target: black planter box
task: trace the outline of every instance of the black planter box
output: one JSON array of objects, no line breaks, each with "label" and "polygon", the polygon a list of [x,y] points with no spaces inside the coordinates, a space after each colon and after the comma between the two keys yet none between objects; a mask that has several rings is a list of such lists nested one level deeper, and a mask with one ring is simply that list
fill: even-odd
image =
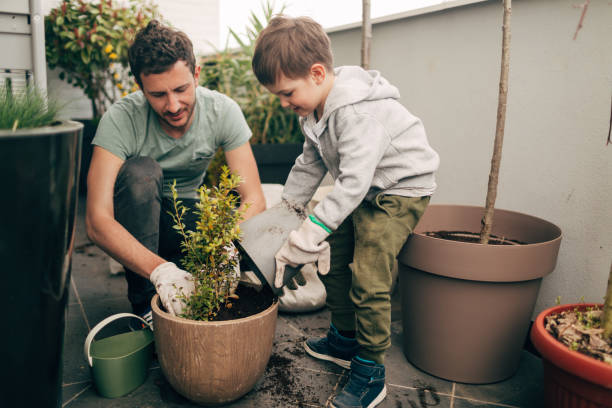
[{"label": "black planter box", "polygon": [[295,161],[302,151],[302,144],[298,143],[290,143],[288,144],[252,144],[252,148],[259,172],[261,182],[265,183],[284,184]]}]

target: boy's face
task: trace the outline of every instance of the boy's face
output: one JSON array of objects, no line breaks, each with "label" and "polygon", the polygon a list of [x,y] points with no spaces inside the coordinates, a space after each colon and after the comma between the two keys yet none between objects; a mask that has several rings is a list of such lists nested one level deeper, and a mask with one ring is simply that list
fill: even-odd
[{"label": "boy's face", "polygon": [[278,96],[282,107],[286,108],[290,108],[300,116],[304,117],[316,110],[320,118],[327,95],[327,93],[322,85],[325,78],[325,69],[319,64],[315,64],[307,76],[295,79],[286,77],[283,73],[280,74],[275,84],[266,86],[269,91]]},{"label": "boy's face", "polygon": [[151,107],[158,115],[161,127],[174,137],[180,137],[189,127],[193,120],[193,115],[195,104],[195,95],[200,68],[196,66],[195,76],[190,70],[185,61],[179,60],[167,71],[157,74],[141,75],[142,90]]}]

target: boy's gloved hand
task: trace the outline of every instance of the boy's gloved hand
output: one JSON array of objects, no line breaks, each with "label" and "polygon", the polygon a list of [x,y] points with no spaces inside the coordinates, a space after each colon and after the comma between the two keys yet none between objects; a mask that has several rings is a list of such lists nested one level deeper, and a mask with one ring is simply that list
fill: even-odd
[{"label": "boy's gloved hand", "polygon": [[181,294],[185,296],[191,295],[195,289],[193,276],[187,272],[179,268],[173,262],[166,262],[156,267],[150,275],[150,280],[154,285],[163,305],[171,315],[181,315],[185,306],[185,302],[178,298]]},{"label": "boy's gloved hand", "polygon": [[283,281],[285,266],[288,265],[294,267],[310,263],[317,263],[320,274],[324,275],[328,273],[330,268],[330,250],[329,243],[324,241],[331,232],[312,215],[306,219],[297,231],[292,231],[287,240],[280,249],[275,256],[276,263],[275,280],[275,285],[278,289],[283,286]]}]

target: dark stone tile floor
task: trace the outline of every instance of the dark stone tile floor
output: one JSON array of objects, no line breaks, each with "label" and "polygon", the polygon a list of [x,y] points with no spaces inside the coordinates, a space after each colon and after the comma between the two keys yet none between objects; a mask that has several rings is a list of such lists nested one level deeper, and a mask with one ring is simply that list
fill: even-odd
[{"label": "dark stone tile floor", "polygon": [[[67,311],[64,349],[63,386],[63,407],[72,408],[86,407],[147,408],[169,407],[174,408],[186,408],[195,406],[174,391],[165,379],[156,360],[152,363],[145,383],[129,394],[120,398],[110,399],[99,396],[92,383],[88,366],[83,354],[83,344],[90,329],[103,319],[113,314],[130,311],[124,275],[110,275],[107,256],[89,241],[85,233],[84,222],[85,201],[81,198],[77,224],[76,245],[72,260],[72,277],[70,299]],[[394,294],[393,301],[392,346],[387,353],[386,360],[388,396],[379,408],[414,408],[437,407],[443,408],[506,407],[538,408],[542,406],[542,369],[540,359],[527,351],[523,352],[518,372],[510,379],[495,384],[481,385],[470,385],[451,382],[426,374],[410,364],[403,354],[401,344],[402,329],[398,311],[399,299]],[[276,364],[269,364],[264,376],[249,393],[239,400],[226,406],[234,408],[261,407],[323,407],[328,397],[341,388],[347,379],[347,372],[333,364],[314,360],[305,354],[300,344],[309,336],[324,335],[329,324],[329,312],[324,309],[318,312],[305,314],[279,314],[273,353]],[[108,335],[103,332],[97,336]]]}]

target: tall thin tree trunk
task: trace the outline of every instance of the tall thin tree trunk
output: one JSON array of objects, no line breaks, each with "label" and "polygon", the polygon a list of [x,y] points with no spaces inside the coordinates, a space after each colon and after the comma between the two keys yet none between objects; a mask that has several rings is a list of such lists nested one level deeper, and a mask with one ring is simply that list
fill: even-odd
[{"label": "tall thin tree trunk", "polygon": [[369,69],[370,65],[370,53],[372,34],[372,27],[370,17],[370,0],[362,0],[362,36],[361,59],[361,64],[362,68]]},{"label": "tall thin tree trunk", "polygon": [[482,220],[482,227],[480,235],[480,243],[487,244],[491,233],[495,201],[496,200],[499,171],[501,161],[506,112],[508,86],[509,64],[510,45],[511,33],[510,27],[511,11],[511,0],[504,0],[502,52],[497,115],[497,120],[493,154],[491,163],[485,209],[485,213]]},{"label": "tall thin tree trunk", "polygon": [[606,296],[605,296],[603,313],[602,322],[602,327],[604,330],[604,338],[612,339],[612,263],[611,265],[607,287]]}]

